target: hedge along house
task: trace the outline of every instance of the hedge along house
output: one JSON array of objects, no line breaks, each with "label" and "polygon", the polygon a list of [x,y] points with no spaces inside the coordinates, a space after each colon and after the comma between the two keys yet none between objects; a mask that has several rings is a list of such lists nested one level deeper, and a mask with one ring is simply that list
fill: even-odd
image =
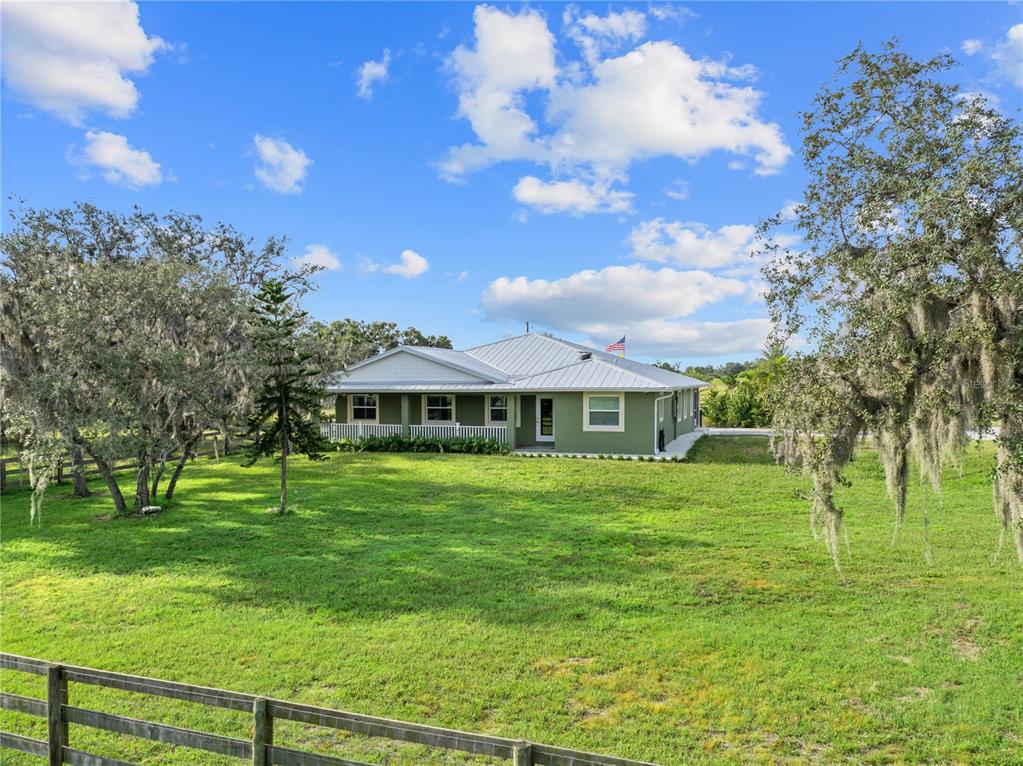
[{"label": "hedge along house", "polygon": [[514,449],[567,453],[653,455],[663,450],[674,440],[699,426],[699,390],[703,381],[542,334],[530,333],[463,351],[433,348],[400,346],[356,364],[335,376],[325,389],[336,395],[335,422],[320,425],[325,436],[333,440],[381,436],[485,437],[507,443]]}]

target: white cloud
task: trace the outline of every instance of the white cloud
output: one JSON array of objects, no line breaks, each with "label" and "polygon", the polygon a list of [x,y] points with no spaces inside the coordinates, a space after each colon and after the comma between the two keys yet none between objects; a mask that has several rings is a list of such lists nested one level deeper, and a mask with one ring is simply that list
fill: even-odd
[{"label": "white cloud", "polygon": [[616,50],[625,43],[641,39],[646,31],[646,15],[630,8],[622,12],[609,12],[605,17],[590,13],[583,15],[577,7],[571,5],[563,12],[563,20],[567,34],[579,47],[587,63],[591,66],[597,63],[605,52]]},{"label": "white cloud", "polygon": [[374,84],[378,82],[385,82],[388,78],[391,55],[390,50],[385,48],[380,61],[366,61],[360,67],[358,72],[357,95],[361,98],[368,100],[372,98]]},{"label": "white cloud", "polygon": [[652,220],[640,222],[631,231],[627,239],[634,257],[651,261],[707,268],[716,268],[739,262],[748,257],[753,249],[756,230],[754,226],[740,224],[723,226],[715,231],[702,224],[670,221],[658,218]]},{"label": "white cloud", "polygon": [[565,212],[577,215],[598,212],[627,212],[631,210],[631,201],[634,195],[627,192],[611,189],[608,182],[599,181],[589,184],[579,180],[557,181],[545,182],[534,176],[525,176],[519,180],[513,190],[513,196],[518,202],[530,206],[543,213],[556,213]]},{"label": "white cloud", "polygon": [[[631,324],[627,327],[628,350],[630,355],[658,358],[683,358],[697,356],[755,353],[762,350],[773,326],[768,318],[752,318],[727,322],[677,322],[662,320],[652,320]],[[601,339],[620,336],[623,329],[621,324],[611,322],[591,327],[587,332],[593,346],[603,345]]]},{"label": "white cloud", "polygon": [[630,353],[645,356],[678,357],[724,353],[754,352],[760,348],[771,326],[768,319],[750,319],[733,322],[695,322],[682,319],[702,308],[729,298],[746,295],[751,288],[745,281],[725,278],[702,271],[684,271],[665,267],[654,271],[641,263],[579,272],[558,280],[501,277],[492,282],[482,294],[482,306],[490,318],[532,322],[555,330],[586,334],[599,344],[627,332]]},{"label": "white cloud", "polygon": [[427,259],[412,250],[405,250],[401,253],[399,262],[382,268],[385,273],[397,275],[407,279],[412,279],[420,276],[428,270],[429,266]]},{"label": "white cloud", "polygon": [[326,245],[320,244],[310,244],[305,247],[305,254],[292,258],[292,263],[298,266],[307,266],[316,267],[327,270],[340,270],[342,266],[341,262],[337,255],[329,249]]},{"label": "white cloud", "polygon": [[360,273],[364,275],[369,275],[377,272],[381,269],[381,265],[376,261],[366,256],[361,256],[359,260],[357,268]]},{"label": "white cloud", "polygon": [[[469,120],[478,142],[451,148],[439,169],[447,180],[458,180],[485,166],[507,160],[526,160],[548,165],[560,178],[575,177],[587,182],[623,180],[632,162],[665,155],[693,162],[711,151],[724,151],[753,159],[761,175],[777,172],[792,154],[777,125],[759,118],[761,93],[747,85],[734,85],[727,80],[752,77],[755,67],[730,65],[728,61],[695,60],[672,42],[646,42],[625,55],[602,59],[592,54],[586,67],[572,61],[558,70],[554,38],[543,16],[532,9],[509,14],[489,6],[476,7],[476,48],[458,47],[447,61],[459,94],[459,114]],[[605,43],[632,42],[642,35],[641,25],[628,12],[603,16],[567,11],[570,34],[602,42],[593,49],[602,54]],[[537,91],[543,104],[543,127],[530,112],[526,97]]]},{"label": "white cloud", "polygon": [[990,56],[995,63],[997,77],[1018,87],[1023,88],[1023,23],[1015,25],[1008,30],[1005,40],[995,45]]},{"label": "white cloud", "polygon": [[665,190],[665,194],[671,198],[679,201],[683,201],[689,198],[690,194],[690,186],[688,182],[682,179],[677,179]]},{"label": "white cloud", "polygon": [[780,212],[782,222],[783,221],[794,221],[798,216],[798,210],[800,206],[800,202],[793,200],[787,200],[784,204]]},{"label": "white cloud", "polygon": [[2,50],[3,76],[9,87],[25,100],[74,124],[80,124],[87,111],[97,110],[114,117],[126,117],[135,110],[139,97],[135,84],[127,75],[144,73],[152,63],[155,53],[167,47],[163,39],[145,34],[140,22],[138,5],[132,2],[71,3],[18,2],[2,4],[3,45]]},{"label": "white cloud", "polygon": [[619,58],[605,60],[594,69],[594,84],[561,89],[552,100],[551,113],[562,120],[558,135],[552,140],[555,156],[624,168],[634,160],[660,156],[672,156],[692,161],[716,149],[755,157],[760,175],[778,171],[791,154],[776,124],[762,122],[757,116],[761,94],[748,86],[738,87],[715,79],[712,63],[694,60],[680,48],[669,42],[650,42]]},{"label": "white cloud", "polygon": [[633,321],[689,315],[704,306],[731,296],[740,296],[749,290],[746,283],[740,280],[720,277],[703,271],[682,271],[666,267],[655,271],[640,263],[627,266],[612,266],[599,270],[585,270],[557,280],[500,277],[489,284],[482,298],[483,306],[492,317],[530,321],[551,327],[581,331],[610,317],[623,321]]},{"label": "white cloud", "polygon": [[312,162],[301,149],[294,148],[284,139],[267,137],[257,134],[253,138],[254,147],[261,164],[256,166],[254,173],[267,189],[285,194],[301,193],[302,189],[301,184],[307,174],[307,168]]},{"label": "white cloud", "polygon": [[657,20],[662,22],[672,20],[682,23],[689,18],[695,18],[699,15],[687,7],[675,3],[662,5],[651,5],[649,8],[649,14]]},{"label": "white cloud", "polygon": [[967,39],[961,44],[961,49],[967,56],[972,56],[981,51],[983,47],[982,41],[975,39]]},{"label": "white cloud", "polygon": [[537,126],[525,111],[524,94],[532,89],[553,87],[557,71],[555,60],[555,42],[543,16],[538,12],[527,9],[515,14],[505,13],[486,5],[479,5],[474,12],[476,46],[472,50],[459,45],[446,63],[455,76],[459,93],[459,115],[468,119],[481,144],[468,144],[451,149],[447,158],[440,166],[441,174],[450,180],[459,179],[467,173],[496,161],[523,158],[539,158],[540,152],[530,138]]},{"label": "white cloud", "polygon": [[81,152],[69,154],[69,160],[74,164],[94,167],[99,169],[105,179],[113,183],[134,188],[159,184],[164,180],[160,164],[154,161],[148,151],[132,148],[124,136],[105,131],[87,131],[85,135],[85,144]]}]

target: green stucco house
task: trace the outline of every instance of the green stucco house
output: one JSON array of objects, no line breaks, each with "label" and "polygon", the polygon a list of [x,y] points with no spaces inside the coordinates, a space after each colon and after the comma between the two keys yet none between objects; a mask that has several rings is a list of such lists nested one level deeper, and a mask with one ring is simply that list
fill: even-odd
[{"label": "green stucco house", "polygon": [[706,385],[702,381],[543,334],[528,334],[461,351],[447,349],[401,346],[361,362],[335,375],[327,390],[336,395],[335,423],[322,423],[323,435],[335,440],[373,435],[481,436],[501,440],[517,450],[580,454],[656,455],[699,426],[699,389]]}]

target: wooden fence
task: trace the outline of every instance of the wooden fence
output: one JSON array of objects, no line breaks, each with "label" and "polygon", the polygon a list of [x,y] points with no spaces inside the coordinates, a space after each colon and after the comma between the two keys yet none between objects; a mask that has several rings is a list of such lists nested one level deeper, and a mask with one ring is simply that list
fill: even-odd
[{"label": "wooden fence", "polygon": [[[28,470],[20,461],[18,457],[0,458],[0,492],[6,490],[14,480],[19,487],[28,487]],[[212,456],[230,454],[223,449],[224,443],[218,431],[211,431],[204,434],[202,439],[191,453],[196,456]],[[73,464],[65,458],[57,467],[56,483],[60,484],[72,477]],[[138,468],[137,458],[124,458],[113,462],[111,468],[113,472]],[[85,476],[99,475],[99,470],[90,460],[85,459]],[[247,438],[243,433],[231,437],[236,449]],[[173,466],[169,464],[168,469],[173,471]],[[176,455],[173,460],[178,460]]]},{"label": "wooden fence", "polygon": [[[59,665],[32,658],[0,653],[0,668],[47,676],[47,700],[0,692],[0,708],[47,719],[47,740],[0,731],[0,747],[46,757],[50,766],[69,764],[77,766],[135,766],[125,761],[87,753],[69,746],[68,725],[73,724],[226,755],[251,762],[255,766],[369,766],[352,760],[311,753],[274,744],[274,720],[286,720],[404,742],[509,760],[516,766],[655,766],[647,763],[516,740],[416,724],[239,693],[69,665]],[[252,739],[228,737],[68,705],[68,683],[88,684],[252,713]]]}]

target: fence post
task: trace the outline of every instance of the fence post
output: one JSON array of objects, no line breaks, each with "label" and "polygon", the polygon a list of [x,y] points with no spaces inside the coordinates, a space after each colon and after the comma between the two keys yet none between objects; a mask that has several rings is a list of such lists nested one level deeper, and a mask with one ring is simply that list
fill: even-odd
[{"label": "fence post", "polygon": [[273,744],[273,721],[268,702],[265,698],[256,698],[253,704],[253,715],[254,723],[252,747],[252,766],[266,766],[270,763],[267,754],[267,746]]},{"label": "fence post", "polygon": [[531,755],[531,744],[526,741],[520,741],[513,746],[513,766],[531,766],[532,762]]},{"label": "fence post", "polygon": [[51,665],[47,672],[47,715],[48,737],[48,760],[49,766],[60,766],[63,762],[63,749],[67,742],[67,724],[64,718],[62,707],[67,701],[67,682],[64,676],[63,669],[58,665]]}]

